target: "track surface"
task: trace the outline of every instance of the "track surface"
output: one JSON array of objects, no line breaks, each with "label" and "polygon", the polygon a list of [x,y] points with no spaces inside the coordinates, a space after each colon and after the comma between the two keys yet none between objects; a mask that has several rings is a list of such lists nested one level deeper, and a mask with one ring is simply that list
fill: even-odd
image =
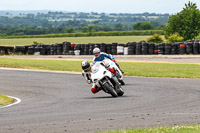
[{"label": "track surface", "polygon": [[66,133],[84,133],[128,128],[143,127],[150,127],[167,125],[186,124],[197,124],[200,120],[200,79],[153,78],[133,77],[125,77],[126,86],[124,86],[125,94],[123,97],[113,98],[107,94],[100,92],[94,95],[90,91],[90,86],[86,83],[81,75],[76,74],[41,72],[20,71],[12,70],[0,70],[0,93],[17,97],[21,99],[22,103],[6,108],[0,109],[0,133]]}]

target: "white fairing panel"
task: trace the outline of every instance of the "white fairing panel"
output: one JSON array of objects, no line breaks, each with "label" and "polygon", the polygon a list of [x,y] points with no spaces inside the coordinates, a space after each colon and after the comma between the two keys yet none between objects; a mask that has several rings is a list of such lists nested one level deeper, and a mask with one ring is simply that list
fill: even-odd
[{"label": "white fairing panel", "polygon": [[102,62],[97,62],[92,66],[92,70],[91,77],[94,83],[95,81],[93,80],[98,80],[98,81],[105,77],[106,77],[106,76],[111,78],[112,76],[111,72],[106,69],[105,68],[105,67],[100,64]]},{"label": "white fairing panel", "polygon": [[108,59],[106,59],[103,61],[105,64],[105,65],[111,68],[113,68],[114,67],[119,73],[122,78],[123,76],[123,74],[122,73],[114,62]]}]

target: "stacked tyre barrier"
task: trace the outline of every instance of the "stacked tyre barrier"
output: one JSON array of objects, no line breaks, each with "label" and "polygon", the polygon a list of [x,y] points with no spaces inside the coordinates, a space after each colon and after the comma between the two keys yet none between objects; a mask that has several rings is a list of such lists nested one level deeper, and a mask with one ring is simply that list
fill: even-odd
[{"label": "stacked tyre barrier", "polygon": [[136,44],[138,43],[134,42],[129,42],[128,44],[127,42],[128,50],[128,55],[135,55],[136,53]]},{"label": "stacked tyre barrier", "polygon": [[185,43],[181,43],[179,46],[179,52],[181,55],[186,54],[186,44]]},{"label": "stacked tyre barrier", "polygon": [[171,43],[171,54],[174,55],[178,54],[178,43],[174,43],[173,46]]},{"label": "stacked tyre barrier", "polygon": [[154,50],[153,54],[156,54],[157,56],[158,52],[158,48],[159,44],[155,43],[157,44],[154,44]]},{"label": "stacked tyre barrier", "polygon": [[151,55],[155,54],[154,53],[155,44],[153,43],[148,43],[147,48],[148,46],[148,52],[147,50],[148,53],[147,54]]},{"label": "stacked tyre barrier", "polygon": [[111,54],[111,44],[107,44],[106,46],[106,50],[108,54]]},{"label": "stacked tyre barrier", "polygon": [[127,44],[124,48],[124,55],[128,55],[128,49]]},{"label": "stacked tyre barrier", "polygon": [[142,42],[142,53],[143,55],[147,55],[148,53],[148,43],[144,42],[143,44]]},{"label": "stacked tyre barrier", "polygon": [[63,55],[65,55],[69,54],[69,52],[71,44],[70,42],[63,42]]},{"label": "stacked tyre barrier", "polygon": [[97,47],[103,52],[114,55],[156,55],[160,54],[167,55],[176,55],[178,54],[183,55],[200,54],[200,43],[199,39],[194,41],[188,41],[176,43],[155,43],[142,41],[138,42],[129,42],[125,44],[119,43],[113,43],[109,44],[103,43],[99,43],[79,44],[75,44],[68,42],[58,43],[49,45],[45,44],[40,44],[38,45],[34,44],[30,46],[18,46],[14,47],[0,46],[0,55],[4,55],[5,54],[7,55],[11,53],[23,54],[34,55],[93,55],[93,49]]},{"label": "stacked tyre barrier", "polygon": [[95,44],[97,43],[81,44],[75,44],[68,42],[59,43],[50,45],[31,45],[28,49],[28,54],[33,54],[38,55],[36,54],[47,55],[92,55],[93,49],[97,47],[100,48],[101,52],[105,52],[109,54],[116,55],[154,55],[161,54],[165,55],[188,54],[200,54],[200,41],[196,40],[196,41],[187,42],[173,43],[156,43],[141,41],[137,43],[135,42],[129,42],[125,44],[119,43],[110,43],[112,44],[101,43]]},{"label": "stacked tyre barrier", "polygon": [[142,53],[141,48],[142,50],[142,43],[140,42],[138,43],[136,43],[136,55],[141,55]]},{"label": "stacked tyre barrier", "polygon": [[117,47],[117,55],[124,55],[124,44],[118,44]]},{"label": "stacked tyre barrier", "polygon": [[117,55],[117,43],[112,43],[111,46],[111,54],[113,55]]},{"label": "stacked tyre barrier", "polygon": [[158,54],[164,54],[165,47],[165,43],[159,43],[158,46]]},{"label": "stacked tyre barrier", "polygon": [[198,42],[194,42],[193,45],[193,54],[200,54],[199,51],[200,53],[200,46]]},{"label": "stacked tyre barrier", "polygon": [[14,51],[14,47],[4,46],[0,46],[0,55],[8,55],[9,53],[13,53]]}]

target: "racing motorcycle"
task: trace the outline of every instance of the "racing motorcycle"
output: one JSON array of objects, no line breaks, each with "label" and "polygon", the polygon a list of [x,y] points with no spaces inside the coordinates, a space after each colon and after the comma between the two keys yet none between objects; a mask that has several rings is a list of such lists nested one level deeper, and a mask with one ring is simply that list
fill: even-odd
[{"label": "racing motorcycle", "polygon": [[106,60],[103,60],[103,64],[104,63],[106,68],[109,68],[109,72],[110,70],[116,77],[121,84],[121,85],[125,85],[125,83],[123,79],[123,75],[121,71],[116,64],[112,61],[108,59],[104,59]]},{"label": "racing motorcycle", "polygon": [[124,92],[116,76],[117,75],[115,75],[110,71],[109,70],[108,66],[106,66],[106,62],[104,61],[102,62],[96,62],[92,67],[91,78],[93,83],[99,88],[105,92],[108,93],[114,97],[121,96],[125,93]]}]

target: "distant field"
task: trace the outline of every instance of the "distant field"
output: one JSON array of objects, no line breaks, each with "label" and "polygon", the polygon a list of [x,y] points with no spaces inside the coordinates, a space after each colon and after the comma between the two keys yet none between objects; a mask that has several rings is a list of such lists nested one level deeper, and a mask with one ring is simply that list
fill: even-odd
[{"label": "distant field", "polygon": [[115,42],[120,43],[137,42],[142,41],[140,40],[145,40],[150,36],[102,36],[98,37],[69,37],[51,38],[28,38],[10,39],[0,39],[0,46],[22,46],[29,45],[33,44],[34,41],[43,43],[44,44],[50,44],[61,43],[65,41],[67,41],[73,43],[83,44],[92,43],[113,43]]}]

